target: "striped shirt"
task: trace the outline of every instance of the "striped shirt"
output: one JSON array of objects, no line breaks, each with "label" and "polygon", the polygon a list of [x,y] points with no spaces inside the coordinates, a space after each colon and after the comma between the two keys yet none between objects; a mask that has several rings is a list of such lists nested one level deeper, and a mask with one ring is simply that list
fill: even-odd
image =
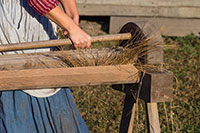
[{"label": "striped shirt", "polygon": [[44,15],[50,11],[57,6],[58,6],[59,2],[58,0],[27,0],[29,5],[37,12],[39,13],[37,14]]}]

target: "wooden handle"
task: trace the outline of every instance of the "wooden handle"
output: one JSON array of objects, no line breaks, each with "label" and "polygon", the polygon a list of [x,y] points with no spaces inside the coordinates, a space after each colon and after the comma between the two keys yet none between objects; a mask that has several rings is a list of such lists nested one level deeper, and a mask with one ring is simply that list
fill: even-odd
[{"label": "wooden handle", "polygon": [[[19,50],[31,49],[44,48],[59,46],[70,45],[72,45],[72,43],[70,39],[61,39],[59,40],[54,40],[42,41],[38,41],[26,43],[17,43],[6,45],[1,45],[0,48],[0,52],[12,51]],[[119,33],[121,34],[106,35],[96,36],[92,37],[91,43],[92,42],[101,42],[110,41],[123,40],[127,40],[132,38],[131,33]]]}]

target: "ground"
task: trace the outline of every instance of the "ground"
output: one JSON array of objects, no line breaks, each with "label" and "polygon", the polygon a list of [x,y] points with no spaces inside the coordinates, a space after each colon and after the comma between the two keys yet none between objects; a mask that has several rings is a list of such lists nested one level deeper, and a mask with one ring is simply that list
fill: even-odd
[{"label": "ground", "polygon": [[[165,68],[170,71],[174,72],[174,91],[173,102],[169,103],[159,103],[159,112],[161,128],[162,132],[200,132],[200,76],[200,39],[191,34],[185,37],[163,37],[164,41],[164,54]],[[97,86],[93,87],[86,87],[72,88],[73,94],[80,112],[84,119],[88,127],[91,132],[118,132],[121,116],[123,104],[124,96],[121,92],[116,91],[112,89],[108,86]],[[80,27],[84,29],[85,31],[91,35],[96,35],[107,34],[108,30],[108,23],[109,19],[102,17],[82,17],[80,23]],[[143,101],[140,101],[136,113],[136,120],[134,124],[134,132],[146,132],[146,120],[144,111],[145,109]]]}]

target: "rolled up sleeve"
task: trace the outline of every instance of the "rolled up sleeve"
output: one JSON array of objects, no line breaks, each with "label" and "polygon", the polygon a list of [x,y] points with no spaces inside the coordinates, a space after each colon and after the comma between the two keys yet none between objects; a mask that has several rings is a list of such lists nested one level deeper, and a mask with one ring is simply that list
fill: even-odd
[{"label": "rolled up sleeve", "polygon": [[39,14],[43,16],[44,15],[50,11],[54,8],[58,6],[59,2],[58,0],[27,0],[29,5]]}]

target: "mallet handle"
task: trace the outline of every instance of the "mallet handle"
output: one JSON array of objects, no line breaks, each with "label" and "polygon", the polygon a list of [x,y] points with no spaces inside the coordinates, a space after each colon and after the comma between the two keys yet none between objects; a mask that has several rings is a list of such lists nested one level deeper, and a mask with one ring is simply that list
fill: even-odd
[{"label": "mallet handle", "polygon": [[[61,40],[56,40],[40,41],[31,42],[21,43],[17,43],[6,45],[0,45],[0,52],[12,51],[19,50],[31,49],[44,48],[53,47],[58,46],[71,45],[72,43],[70,39],[59,39]],[[93,36],[91,42],[100,42],[111,41],[122,40],[126,40],[131,39],[131,33],[121,33],[119,34],[105,35],[97,36]]]}]

